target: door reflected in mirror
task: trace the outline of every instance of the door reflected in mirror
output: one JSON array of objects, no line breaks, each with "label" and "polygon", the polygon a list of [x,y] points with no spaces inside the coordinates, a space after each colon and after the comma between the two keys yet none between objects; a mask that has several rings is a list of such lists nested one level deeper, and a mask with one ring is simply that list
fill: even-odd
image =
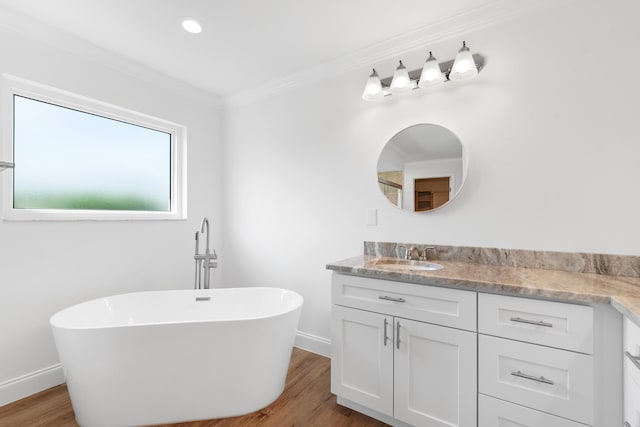
[{"label": "door reflected in mirror", "polygon": [[463,186],[467,173],[467,158],[464,147],[458,137],[448,129],[434,124],[419,124],[403,129],[390,139],[381,152],[377,167],[379,187],[386,198],[393,204],[402,209],[414,212],[427,212],[443,207],[452,201]]}]

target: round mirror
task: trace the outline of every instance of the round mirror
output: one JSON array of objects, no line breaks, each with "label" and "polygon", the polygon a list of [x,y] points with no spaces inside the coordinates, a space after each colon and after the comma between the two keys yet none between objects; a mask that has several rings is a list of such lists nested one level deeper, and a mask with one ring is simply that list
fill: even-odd
[{"label": "round mirror", "polygon": [[442,207],[455,198],[464,183],[467,172],[467,159],[464,146],[455,134],[448,129],[434,124],[419,124],[403,129],[390,139],[383,149],[378,160],[377,170],[379,187],[387,199],[397,207],[414,212],[427,212]]}]

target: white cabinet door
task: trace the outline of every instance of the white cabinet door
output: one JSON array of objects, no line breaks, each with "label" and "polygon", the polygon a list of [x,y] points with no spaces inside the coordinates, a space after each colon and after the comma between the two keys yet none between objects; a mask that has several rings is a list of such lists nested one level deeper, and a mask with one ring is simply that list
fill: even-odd
[{"label": "white cabinet door", "polygon": [[636,382],[636,379],[626,374],[624,382],[624,420],[631,427],[640,427],[640,383]]},{"label": "white cabinet door", "polygon": [[332,306],[332,347],[331,370],[331,392],[335,394],[393,417],[393,318],[390,316],[337,306]]},{"label": "white cabinet door", "polygon": [[624,381],[624,421],[631,427],[640,427],[640,359],[640,327],[628,319],[624,319],[624,354],[623,359]]},{"label": "white cabinet door", "polygon": [[398,318],[395,318],[394,330],[396,338],[395,346],[396,350],[394,363],[395,375],[395,418],[415,426],[423,427],[473,427],[477,425],[477,381],[477,341],[475,333]]}]

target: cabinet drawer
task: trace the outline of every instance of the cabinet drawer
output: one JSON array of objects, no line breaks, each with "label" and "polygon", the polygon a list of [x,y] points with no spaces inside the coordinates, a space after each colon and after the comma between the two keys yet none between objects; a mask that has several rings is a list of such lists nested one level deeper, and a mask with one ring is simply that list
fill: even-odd
[{"label": "cabinet drawer", "polygon": [[593,307],[507,296],[480,293],[478,297],[478,329],[481,333],[575,351],[593,354]]},{"label": "cabinet drawer", "polygon": [[526,343],[480,335],[479,342],[479,389],[481,393],[591,425],[594,418],[594,368],[592,356]]},{"label": "cabinet drawer", "polygon": [[332,303],[338,305],[352,307],[425,322],[474,331],[476,330],[476,315],[477,295],[475,291],[470,291],[366,278],[336,274],[332,277]]},{"label": "cabinet drawer", "polygon": [[551,415],[535,410],[480,394],[478,397],[479,410],[478,417],[478,427],[538,427],[542,426],[547,427],[585,427],[584,425],[573,421]]},{"label": "cabinet drawer", "polygon": [[624,331],[624,350],[632,353],[636,352],[640,350],[640,326],[639,326],[627,318],[625,316],[623,325]]},{"label": "cabinet drawer", "polygon": [[640,367],[633,363],[632,359],[635,359],[638,363],[640,365],[640,360],[636,358],[640,357],[640,327],[625,317],[623,325],[624,343],[623,348],[625,363],[625,374],[628,374],[635,378],[638,383],[640,383]]}]

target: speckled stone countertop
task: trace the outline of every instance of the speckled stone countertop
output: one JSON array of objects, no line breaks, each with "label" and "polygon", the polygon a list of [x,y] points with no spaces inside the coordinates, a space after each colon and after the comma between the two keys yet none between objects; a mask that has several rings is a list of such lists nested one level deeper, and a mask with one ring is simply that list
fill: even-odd
[{"label": "speckled stone countertop", "polygon": [[549,299],[587,303],[599,303],[610,304],[623,314],[640,326],[640,278],[528,268],[433,260],[444,267],[440,270],[426,271],[399,271],[384,265],[385,261],[392,263],[397,262],[398,258],[390,258],[367,255],[363,255],[328,264],[326,268],[340,273],[380,279],[463,289],[493,293],[527,296]]}]

